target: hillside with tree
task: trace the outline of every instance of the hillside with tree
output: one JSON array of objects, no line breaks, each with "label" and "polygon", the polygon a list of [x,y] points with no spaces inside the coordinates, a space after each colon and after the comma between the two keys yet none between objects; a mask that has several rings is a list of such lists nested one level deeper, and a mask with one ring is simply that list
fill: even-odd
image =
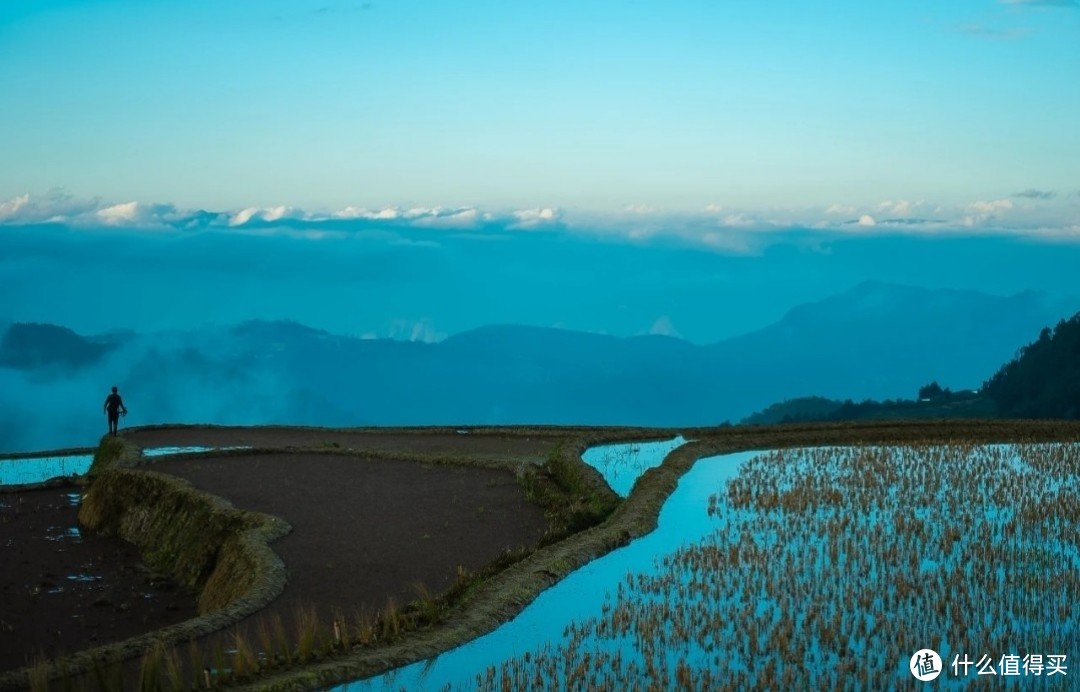
[{"label": "hillside with tree", "polygon": [[985,383],[982,391],[996,403],[999,416],[1020,418],[1080,418],[1080,312],[1067,320],[1063,320],[1053,329],[1043,329],[1037,340],[1022,348],[1014,359],[1006,364]]},{"label": "hillside with tree", "polygon": [[802,397],[776,403],[742,420],[743,424],[765,424],[828,421],[964,418],[1080,418],[1080,312],[1069,319],[1063,320],[1054,328],[1044,328],[1035,341],[1019,349],[1016,357],[1004,365],[977,391],[953,391],[933,381],[919,388],[915,399],[866,400],[859,402],[818,397]]}]

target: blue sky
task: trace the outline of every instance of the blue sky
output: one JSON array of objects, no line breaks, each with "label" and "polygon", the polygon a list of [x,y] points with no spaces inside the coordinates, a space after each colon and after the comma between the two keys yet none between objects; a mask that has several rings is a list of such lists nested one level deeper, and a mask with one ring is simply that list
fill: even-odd
[{"label": "blue sky", "polygon": [[998,226],[1055,227],[1075,225],[1080,182],[1080,88],[1080,7],[1070,0],[911,2],[453,2],[438,0],[374,2],[54,0],[4,3],[0,13],[0,151],[0,203],[59,189],[105,206],[133,202],[221,210],[286,206],[324,213],[353,208],[470,207],[501,211],[555,208],[566,214],[725,210],[720,222],[752,219],[807,224],[900,217],[985,222],[978,205],[994,205]]}]

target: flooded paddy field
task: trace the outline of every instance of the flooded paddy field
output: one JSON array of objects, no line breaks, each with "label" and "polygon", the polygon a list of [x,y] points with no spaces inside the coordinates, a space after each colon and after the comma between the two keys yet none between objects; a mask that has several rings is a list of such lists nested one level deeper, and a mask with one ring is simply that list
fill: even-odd
[{"label": "flooded paddy field", "polygon": [[[805,448],[713,456],[697,460],[665,503],[655,531],[579,569],[542,594],[516,618],[491,633],[433,659],[337,689],[606,689],[889,688],[916,681],[909,670],[911,654],[926,647],[939,653],[945,687],[968,685],[963,662],[992,658],[993,667],[1025,675],[1040,659],[1067,667],[1042,680],[1053,688],[1062,682],[1071,656],[1080,642],[1080,555],[1077,536],[1080,445],[1039,445],[933,445]],[[618,485],[633,486],[633,468],[642,473],[684,440],[596,447],[582,455]]]},{"label": "flooded paddy field", "polygon": [[[743,462],[736,477],[714,486],[696,513],[710,529],[700,538],[683,533],[647,569],[630,570],[608,588],[594,614],[570,620],[561,636],[479,672],[471,683],[482,690],[512,687],[587,688],[641,687],[709,689],[785,688],[860,689],[897,686],[914,679],[909,669],[913,652],[933,648],[942,660],[939,669],[944,686],[964,687],[990,666],[1000,675],[1040,677],[1049,685],[1066,685],[1068,661],[1080,648],[1080,447],[1073,445],[929,446],[800,449],[762,453]],[[701,472],[719,458],[700,459],[668,503],[683,495],[683,484],[710,483]]]},{"label": "flooded paddy field", "polygon": [[15,458],[0,458],[0,487],[42,483],[52,479],[84,475],[90,467],[93,458],[92,454],[47,454],[39,456],[22,456]]}]

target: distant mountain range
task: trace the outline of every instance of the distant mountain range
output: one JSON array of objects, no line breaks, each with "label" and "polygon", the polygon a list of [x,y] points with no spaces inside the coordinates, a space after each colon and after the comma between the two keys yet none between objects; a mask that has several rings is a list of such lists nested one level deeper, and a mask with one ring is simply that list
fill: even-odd
[{"label": "distant mountain range", "polygon": [[996,297],[972,291],[934,290],[869,282],[819,302],[800,305],[788,312],[779,322],[754,333],[724,341],[713,347],[716,360],[742,372],[746,398],[755,409],[789,397],[814,395],[837,399],[880,399],[915,396],[917,388],[933,379],[954,389],[975,389],[1039,330],[1074,312],[1077,306],[1054,305],[1042,293],[1026,292],[1010,297]]},{"label": "distant mountain range", "polygon": [[0,366],[22,370],[49,369],[69,370],[82,368],[96,363],[109,351],[117,347],[117,339],[113,337],[85,338],[68,328],[54,325],[30,323],[18,323],[5,327],[0,342]]},{"label": "distant mountain range", "polygon": [[918,387],[934,380],[955,390],[975,389],[1043,329],[1071,313],[1034,292],[1002,298],[970,291],[934,290],[869,282],[822,301],[796,306],[773,326],[707,346],[661,336],[617,337],[554,329],[505,325],[479,328],[434,344],[338,336],[290,322],[249,322],[230,328],[178,333],[131,334],[84,338],[58,325],[10,325],[0,344],[0,450],[95,444],[105,422],[94,417],[109,385],[120,384],[132,414],[127,423],[198,422],[246,424],[287,423],[335,426],[358,425],[546,423],[550,424],[707,425],[736,421],[775,402],[811,395],[837,399],[914,397]]}]

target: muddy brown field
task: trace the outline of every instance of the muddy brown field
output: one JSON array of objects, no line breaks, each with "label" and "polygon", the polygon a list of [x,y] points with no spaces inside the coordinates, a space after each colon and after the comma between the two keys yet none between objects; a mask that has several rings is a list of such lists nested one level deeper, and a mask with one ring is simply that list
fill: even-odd
[{"label": "muddy brown field", "polygon": [[137,549],[121,540],[80,530],[75,519],[82,489],[74,487],[0,494],[0,553],[3,557],[0,579],[0,671],[27,666],[39,655],[52,657],[152,630],[195,617],[194,597],[163,576],[152,574],[143,567]]},{"label": "muddy brown field", "polygon": [[[290,630],[299,611],[313,609],[321,622],[379,612],[392,598],[402,608],[423,593],[439,594],[453,584],[462,570],[476,572],[505,552],[533,548],[549,528],[542,509],[528,502],[511,469],[516,464],[540,464],[565,435],[483,435],[452,431],[421,434],[269,428],[162,428],[127,432],[125,438],[140,448],[203,446],[289,450],[272,453],[239,452],[156,459],[142,469],[176,476],[241,508],[278,516],[292,525],[292,532],[272,545],[288,571],[286,591],[258,615],[262,618],[281,617]],[[195,616],[195,595],[145,568],[135,547],[117,538],[95,534],[79,527],[76,517],[81,486],[0,494],[0,544],[5,558],[0,576],[0,673],[32,664],[39,657],[51,658],[164,627]],[[436,463],[458,459],[474,465]],[[364,451],[365,458],[347,454],[346,450]]]}]

